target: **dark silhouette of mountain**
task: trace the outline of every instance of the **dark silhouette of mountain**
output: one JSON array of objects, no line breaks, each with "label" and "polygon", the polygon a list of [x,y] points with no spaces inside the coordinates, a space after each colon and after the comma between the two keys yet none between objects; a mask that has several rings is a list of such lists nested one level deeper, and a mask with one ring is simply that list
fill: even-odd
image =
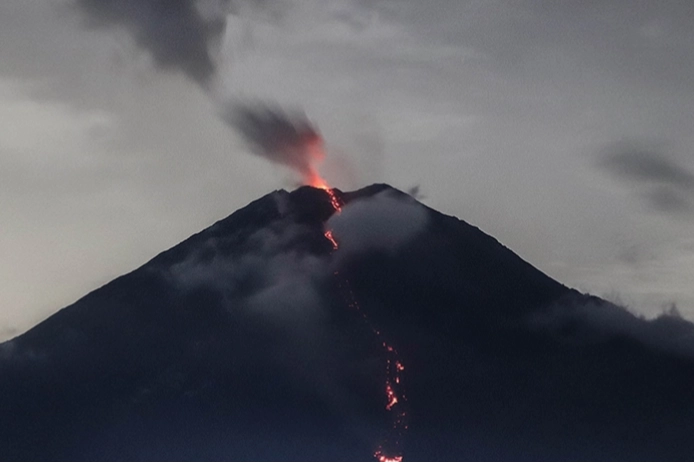
[{"label": "dark silhouette of mountain", "polygon": [[[0,345],[0,459],[13,460],[370,460],[391,419],[384,405],[384,351],[361,315],[348,307],[351,295],[370,322],[398,351],[406,367],[403,377],[409,428],[401,448],[406,460],[690,460],[694,454],[694,328],[674,312],[647,322],[601,299],[567,288],[536,269],[479,229],[426,207],[387,185],[374,185],[352,193],[334,192],[345,205],[337,215],[326,192],[308,187],[269,194],[72,304],[17,338]],[[338,251],[324,235],[326,226],[334,230]]]}]

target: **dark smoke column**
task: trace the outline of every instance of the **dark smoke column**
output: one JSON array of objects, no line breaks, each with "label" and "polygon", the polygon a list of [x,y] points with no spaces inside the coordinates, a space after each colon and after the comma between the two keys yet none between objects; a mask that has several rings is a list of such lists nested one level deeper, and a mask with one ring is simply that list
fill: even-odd
[{"label": "dark smoke column", "polygon": [[253,152],[275,163],[284,165],[292,169],[300,175],[304,184],[326,189],[328,185],[318,172],[317,166],[325,157],[323,139],[304,114],[299,111],[288,113],[277,107],[273,108],[261,105],[249,106],[230,103],[222,113],[222,119],[230,126],[235,128],[244,138]]},{"label": "dark smoke column", "polygon": [[209,49],[222,38],[226,24],[225,13],[229,5],[229,0],[202,1],[190,0],[76,0],[76,4],[85,14],[91,26],[98,27],[122,27],[128,31],[139,47],[149,52],[158,68],[165,70],[179,71],[205,89],[209,89],[216,71],[216,66]]}]

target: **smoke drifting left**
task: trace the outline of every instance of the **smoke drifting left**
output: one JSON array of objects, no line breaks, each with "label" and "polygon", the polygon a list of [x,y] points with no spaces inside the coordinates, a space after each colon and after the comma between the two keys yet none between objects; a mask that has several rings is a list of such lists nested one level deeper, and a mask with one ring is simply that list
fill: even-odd
[{"label": "smoke drifting left", "polygon": [[278,107],[274,108],[260,106],[238,105],[231,105],[221,114],[224,121],[231,126],[236,128],[245,139],[255,153],[275,163],[282,164],[289,167],[301,175],[303,183],[317,187],[325,188],[326,184],[317,171],[316,165],[324,159],[325,155],[322,138],[318,132],[310,123],[304,114],[298,111],[291,114]]},{"label": "smoke drifting left", "polygon": [[91,27],[121,27],[128,31],[139,47],[149,52],[155,63],[162,70],[180,71],[204,89],[209,89],[216,72],[216,64],[210,52],[214,43],[219,41],[223,35],[226,27],[226,15],[229,9],[229,0],[200,1],[196,0],[77,0],[76,4],[85,14]]},{"label": "smoke drifting left", "polygon": [[197,85],[222,108],[219,113],[225,123],[239,132],[248,143],[253,152],[270,161],[290,168],[300,175],[302,183],[326,189],[328,184],[319,176],[316,166],[325,156],[321,137],[305,116],[298,112],[290,114],[279,108],[272,108],[260,105],[253,106],[222,100],[218,87],[216,60],[211,52],[221,40],[225,32],[228,14],[232,14],[230,0],[77,0],[77,6],[86,16],[91,26],[100,27],[120,27],[128,31],[138,46],[150,54],[156,66],[162,70],[182,73]]}]

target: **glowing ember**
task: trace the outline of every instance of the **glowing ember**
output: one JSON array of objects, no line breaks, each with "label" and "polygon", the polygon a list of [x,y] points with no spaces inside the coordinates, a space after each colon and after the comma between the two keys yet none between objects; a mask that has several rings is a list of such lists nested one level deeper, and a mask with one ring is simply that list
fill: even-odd
[{"label": "glowing ember", "polygon": [[330,199],[331,204],[336,213],[341,213],[342,207],[342,203],[335,193],[333,189],[329,187],[323,178],[317,177],[314,183],[311,184],[311,186],[322,189],[327,193]]},{"label": "glowing ember", "polygon": [[307,137],[303,140],[303,151],[307,154],[308,164],[304,177],[305,183],[313,187],[323,189],[330,195],[332,204],[335,210],[339,212],[340,205],[331,188],[325,179],[321,177],[316,166],[326,158],[323,139],[316,133],[312,133],[311,136]]},{"label": "glowing ember", "polygon": [[325,153],[322,139],[316,135],[316,138],[306,142],[306,151],[310,154],[309,159],[311,160],[308,171],[305,177],[305,182],[310,186],[324,190],[329,195],[332,207],[337,213],[341,212],[342,205],[340,200],[338,199],[333,190],[328,184],[326,180],[319,174],[315,164],[321,161],[325,158]]},{"label": "glowing ember", "polygon": [[328,191],[331,190],[327,183],[318,173],[315,169],[312,169],[305,182],[310,186]]},{"label": "glowing ember", "polygon": [[401,457],[403,456],[397,456],[389,457],[383,454],[381,450],[381,448],[374,453],[374,457],[380,462],[401,462],[403,458]]},{"label": "glowing ember", "polygon": [[326,230],[324,234],[324,235],[332,244],[334,250],[337,250],[338,248],[338,244],[336,240],[334,238],[331,230]]},{"label": "glowing ember", "polygon": [[386,383],[386,395],[388,399],[388,402],[386,406],[386,409],[390,411],[394,405],[398,403],[398,399],[395,394],[390,383]]},{"label": "glowing ember", "polygon": [[328,189],[326,190],[329,196],[330,196],[331,204],[337,213],[339,214],[341,211],[342,206],[340,201],[335,194],[333,190],[334,189]]}]

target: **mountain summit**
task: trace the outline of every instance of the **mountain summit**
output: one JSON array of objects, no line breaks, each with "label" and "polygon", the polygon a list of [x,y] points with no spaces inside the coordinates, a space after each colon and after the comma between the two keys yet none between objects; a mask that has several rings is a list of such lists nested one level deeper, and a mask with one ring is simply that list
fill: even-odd
[{"label": "mountain summit", "polygon": [[414,460],[687,460],[694,456],[694,337],[694,326],[672,312],[647,322],[610,303],[563,286],[475,227],[431,209],[387,185],[374,185],[351,193],[307,187],[270,193],[67,307],[19,337],[0,345],[0,460],[364,460],[387,457]]}]

